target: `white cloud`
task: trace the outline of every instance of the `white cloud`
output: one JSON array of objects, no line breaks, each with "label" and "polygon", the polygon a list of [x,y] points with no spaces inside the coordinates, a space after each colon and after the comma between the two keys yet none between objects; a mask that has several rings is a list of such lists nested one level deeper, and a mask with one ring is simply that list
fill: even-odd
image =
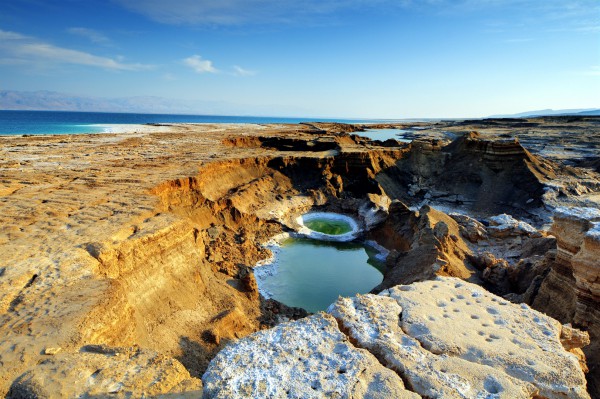
[{"label": "white cloud", "polygon": [[200,73],[215,73],[219,72],[213,65],[212,61],[208,60],[204,60],[200,55],[194,55],[183,60],[184,64],[192,68],[195,72]]},{"label": "white cloud", "polygon": [[57,46],[43,42],[35,38],[23,35],[19,33],[0,30],[0,57],[5,64],[11,64],[25,63],[40,66],[45,66],[53,64],[69,64],[96,67],[111,70],[141,70],[154,68],[150,65],[125,63],[121,61],[108,57],[99,56],[86,52]]},{"label": "white cloud", "polygon": [[236,66],[233,66],[234,71],[234,75],[239,76],[252,76],[256,75],[257,72],[255,71],[247,70],[239,66],[235,65]]},{"label": "white cloud", "polygon": [[87,28],[79,27],[75,27],[67,29],[67,31],[72,34],[84,37],[88,39],[92,42],[98,44],[107,45],[111,43],[110,39],[103,34],[95,30]]},{"label": "white cloud", "polygon": [[27,36],[14,32],[0,30],[0,40],[22,40],[27,39]]}]

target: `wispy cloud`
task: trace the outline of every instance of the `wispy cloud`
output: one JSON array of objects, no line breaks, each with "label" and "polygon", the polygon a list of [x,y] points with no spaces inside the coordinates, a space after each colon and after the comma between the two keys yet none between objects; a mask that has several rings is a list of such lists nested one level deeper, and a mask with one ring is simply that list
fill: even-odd
[{"label": "wispy cloud", "polygon": [[234,75],[239,76],[252,76],[256,75],[257,72],[255,71],[247,70],[239,66],[235,65],[236,66],[233,66],[234,71]]},{"label": "wispy cloud", "polygon": [[208,60],[204,60],[200,55],[193,55],[183,60],[183,63],[191,68],[198,73],[215,73],[219,72],[213,65],[212,61]]},{"label": "wispy cloud", "polygon": [[69,64],[87,66],[119,71],[130,71],[150,69],[154,66],[136,63],[126,63],[119,59],[95,55],[87,52],[56,46],[32,37],[13,32],[0,30],[0,62],[7,64],[25,64],[39,66],[47,66],[57,64]]},{"label": "wispy cloud", "polygon": [[73,27],[66,30],[69,32],[69,33],[89,39],[93,43],[104,45],[111,45],[111,40],[106,36],[100,32],[92,29],[80,27]]},{"label": "wispy cloud", "polygon": [[598,17],[600,13],[600,2],[596,0],[458,0],[297,0],[293,1],[285,0],[178,0],[175,4],[161,0],[111,0],[126,8],[161,23],[174,24],[207,25],[220,26],[224,25],[281,24],[314,22],[313,18],[323,21],[333,21],[338,13],[348,10],[370,10],[385,13],[398,10],[419,10],[420,12],[453,13],[459,14],[500,8],[513,10],[512,15],[527,15],[533,19],[540,18],[544,20],[569,21],[569,28],[576,29],[581,26],[591,26],[590,21],[598,25]]},{"label": "wispy cloud", "polygon": [[382,4],[402,4],[408,0],[402,0],[397,3],[392,0],[299,0],[293,1],[271,0],[226,0],[222,1],[206,0],[178,0],[176,6],[163,0],[112,0],[130,10],[162,23],[173,24],[216,25],[236,25],[274,23],[291,23],[300,20],[306,21],[308,16],[331,15],[337,11],[357,7],[377,7]]}]

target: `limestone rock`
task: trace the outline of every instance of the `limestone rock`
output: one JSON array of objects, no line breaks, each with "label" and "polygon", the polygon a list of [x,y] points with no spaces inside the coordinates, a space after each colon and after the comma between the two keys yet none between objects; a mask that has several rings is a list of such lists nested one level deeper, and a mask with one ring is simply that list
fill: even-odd
[{"label": "limestone rock", "polygon": [[459,225],[460,233],[472,243],[476,243],[487,238],[487,232],[485,226],[480,222],[468,216],[457,213],[450,213],[449,216],[456,221]]},{"label": "limestone rock", "polygon": [[563,345],[570,349],[586,344],[585,334],[523,305],[515,305],[486,291],[478,286],[455,278],[439,277],[435,280],[395,287],[376,295],[370,294],[338,299],[328,310],[329,315],[322,313],[251,335],[229,345],[214,358],[203,378],[206,398],[235,398],[266,397],[275,398],[354,397],[498,398],[525,398],[542,397],[550,399],[566,398],[587,399],[586,382],[577,352],[569,353]]},{"label": "limestone rock", "polygon": [[385,221],[388,216],[388,212],[391,202],[390,198],[386,194],[378,195],[369,193],[363,205],[359,207],[359,214],[364,222],[367,230],[371,229],[375,226]]},{"label": "limestone rock", "polygon": [[389,297],[386,291],[380,295],[367,295],[350,298],[340,298],[329,310],[360,348],[366,348],[377,356],[383,364],[399,373],[413,390],[424,397],[433,398],[476,398],[483,397],[506,398],[530,398],[537,390],[532,384],[509,376],[504,371],[495,369],[489,366],[450,355],[443,351],[438,352],[426,350],[420,342],[403,331],[402,318],[403,310],[394,298]]},{"label": "limestone rock", "polygon": [[399,284],[403,284],[430,279],[438,275],[452,276],[478,281],[477,271],[470,261],[472,257],[472,251],[462,237],[458,223],[452,218],[444,213],[426,205],[421,208],[418,213],[409,211],[401,202],[393,202],[390,208],[390,217],[379,229],[379,238],[384,235],[388,236],[380,241],[383,245],[403,250],[403,252],[392,251],[386,262],[388,270],[384,274],[383,282],[371,292],[377,292]]},{"label": "limestone rock", "polygon": [[523,235],[528,236],[540,237],[541,235],[534,227],[522,221],[518,220],[507,214],[501,214],[489,218],[490,225],[487,230],[492,237],[503,238],[513,236],[519,236]]},{"label": "limestone rock", "polygon": [[199,396],[202,389],[201,381],[192,377],[181,363],[176,360],[149,350],[143,350],[135,347],[127,348],[109,347],[97,345],[84,346],[80,353],[61,353],[47,359],[23,374],[12,384],[8,397],[13,399],[24,398],[46,398],[103,397],[107,396],[119,398],[134,397],[179,392],[183,387]]},{"label": "limestone rock", "polygon": [[455,279],[438,277],[438,279],[411,285],[394,287],[387,294],[398,302],[402,309],[401,326],[406,333],[416,339],[424,348],[433,353],[463,359],[473,363],[489,366],[519,380],[532,384],[539,390],[539,395],[548,398],[589,398],[586,388],[586,380],[576,357],[565,350],[560,341],[562,327],[559,322],[522,304],[516,305],[487,292],[478,286]]},{"label": "limestone rock", "polygon": [[355,348],[344,334],[339,331],[336,321],[329,315],[319,314],[297,321],[280,325],[270,330],[259,332],[238,341],[228,346],[213,359],[202,379],[204,384],[204,398],[389,398],[418,398],[419,396],[405,389],[402,381],[395,373],[379,364],[376,358],[366,350]]}]

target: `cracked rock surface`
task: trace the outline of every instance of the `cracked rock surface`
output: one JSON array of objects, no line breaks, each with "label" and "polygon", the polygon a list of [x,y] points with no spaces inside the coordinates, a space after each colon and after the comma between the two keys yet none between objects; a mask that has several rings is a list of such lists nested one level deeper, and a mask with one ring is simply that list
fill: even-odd
[{"label": "cracked rock surface", "polygon": [[221,351],[213,360],[203,377],[204,387],[204,398],[379,398],[419,398],[420,396],[405,389],[402,381],[396,373],[381,365],[373,355],[366,350],[357,348],[350,343],[349,338],[339,330],[335,319],[329,315],[321,313],[298,321],[280,325],[272,329],[260,332],[240,340]]},{"label": "cracked rock surface", "polygon": [[213,360],[203,378],[205,397],[351,397],[355,398],[370,397],[376,392],[385,397],[475,398],[588,398],[585,377],[577,358],[562,346],[560,338],[563,327],[559,322],[524,305],[516,305],[487,292],[478,286],[455,278],[437,278],[436,280],[394,287],[377,295],[361,295],[351,298],[341,298],[328,309],[329,314],[323,313],[252,335],[230,345]]}]

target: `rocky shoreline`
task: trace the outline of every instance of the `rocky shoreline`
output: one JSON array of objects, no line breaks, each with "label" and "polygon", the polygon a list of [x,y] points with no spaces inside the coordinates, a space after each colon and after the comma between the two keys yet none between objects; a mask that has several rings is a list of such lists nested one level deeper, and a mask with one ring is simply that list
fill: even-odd
[{"label": "rocky shoreline", "polygon": [[[172,125],[165,131],[72,136],[2,137],[0,179],[2,262],[0,266],[0,393],[9,397],[90,397],[110,394],[119,397],[168,394],[184,397],[276,396],[302,398],[304,383],[314,397],[368,397],[375,392],[403,397],[587,397],[586,384],[593,398],[600,392],[598,286],[600,174],[577,166],[590,161],[588,148],[600,146],[600,118],[542,118],[514,123],[472,121],[402,124],[393,127],[411,130],[412,143],[370,141],[359,136],[364,126],[333,124],[272,125]],[[353,215],[367,228],[361,239],[374,241],[390,252],[383,282],[371,294],[337,301],[327,314],[310,315],[260,297],[251,267],[271,254],[261,245],[293,224],[296,217],[309,210],[332,211]],[[449,318],[433,314],[443,308],[410,296],[422,289],[435,302],[465,295],[460,289],[476,292],[495,304],[470,301]],[[271,343],[277,334],[284,334],[289,342],[318,336],[322,330],[321,346],[280,347]],[[569,131],[587,131],[585,150],[562,156],[556,149],[575,140]],[[275,351],[269,359],[281,366],[250,371],[252,352]],[[500,323],[482,321],[500,309],[511,309]],[[307,363],[288,355],[298,350],[315,362]],[[472,322],[490,324],[481,336]],[[406,320],[427,316],[435,318],[405,325]],[[431,291],[432,284],[440,286],[439,297]],[[517,320],[521,328],[510,327],[508,320]],[[236,372],[227,356],[236,356]],[[557,375],[546,367],[569,371]],[[305,376],[320,370],[317,380]],[[452,338],[441,333],[449,330],[457,332]],[[529,332],[530,343],[518,334]]]}]

